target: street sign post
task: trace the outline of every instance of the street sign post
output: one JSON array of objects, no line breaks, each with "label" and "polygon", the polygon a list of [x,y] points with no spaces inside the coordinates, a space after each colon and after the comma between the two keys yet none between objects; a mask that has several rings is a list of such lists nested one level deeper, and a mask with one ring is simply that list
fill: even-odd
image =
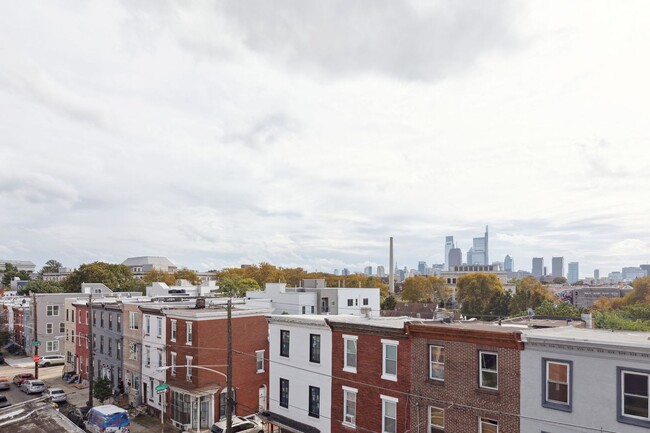
[{"label": "street sign post", "polygon": [[32,341],[32,345],[35,346],[40,346],[41,342],[37,340],[33,340],[35,341]]},{"label": "street sign post", "polygon": [[169,385],[165,383],[163,383],[155,387],[155,389],[159,394],[162,393],[166,392],[169,388]]},{"label": "street sign post", "polygon": [[162,383],[155,387],[155,389],[158,395],[162,394],[161,417],[160,416],[161,426],[161,433],[164,433],[165,429],[164,424],[164,412],[166,404],[166,394],[169,389],[169,385],[165,383]]}]

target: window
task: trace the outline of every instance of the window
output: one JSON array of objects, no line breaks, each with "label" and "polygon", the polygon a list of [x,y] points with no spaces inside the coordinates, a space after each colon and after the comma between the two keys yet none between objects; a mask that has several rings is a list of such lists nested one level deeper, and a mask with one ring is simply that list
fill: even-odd
[{"label": "window", "polygon": [[650,371],[635,370],[618,367],[617,370],[618,375],[617,382],[618,388],[617,405],[618,409],[617,420],[622,423],[631,424],[644,427],[650,427]]},{"label": "window", "polygon": [[444,347],[429,345],[430,368],[429,375],[430,379],[444,381]]},{"label": "window", "polygon": [[[67,309],[66,310],[66,321],[69,321],[69,317],[70,315],[69,311],[71,310]],[[71,320],[74,321],[74,320],[75,319]]]},{"label": "window", "polygon": [[129,329],[133,330],[137,330],[139,328],[138,325],[138,313],[136,312],[129,312]]},{"label": "window", "polygon": [[51,323],[47,323],[46,326],[46,334],[52,334],[53,332],[53,324]]},{"label": "window", "polygon": [[343,424],[354,427],[356,423],[356,403],[357,389],[347,387],[343,385],[343,405],[344,411]]},{"label": "window", "polygon": [[193,357],[191,356],[186,356],[186,380],[187,382],[191,382],[192,380],[192,369],[190,366],[192,365]]},{"label": "window", "polygon": [[444,409],[439,408],[431,406],[429,408],[429,433],[444,433]]},{"label": "window", "polygon": [[286,408],[290,407],[289,406],[289,380],[281,378],[280,379],[280,406]]},{"label": "window", "polygon": [[104,311],[100,312],[100,324],[103,329],[104,325],[104,312],[102,312]]},{"label": "window", "polygon": [[151,361],[151,357],[150,348],[148,347],[146,347],[145,352],[146,367],[150,367]]},{"label": "window", "polygon": [[46,315],[49,316],[59,316],[59,306],[55,305],[48,305],[46,308]]},{"label": "window", "polygon": [[109,337],[108,340],[108,355],[111,356],[112,354],[112,338]]},{"label": "window", "polygon": [[161,338],[162,334],[162,318],[158,317],[157,320],[157,337],[160,338]]},{"label": "window", "polygon": [[368,306],[369,304],[369,299],[367,298],[363,298],[362,305],[364,306]]},{"label": "window", "polygon": [[498,389],[498,355],[495,353],[483,352],[479,352],[480,362],[480,387],[491,389]]},{"label": "window", "polygon": [[192,322],[186,322],[186,343],[187,345],[191,345],[192,343]]},{"label": "window", "polygon": [[108,324],[109,330],[112,330],[113,326],[113,314],[108,313]]},{"label": "window", "polygon": [[48,341],[46,344],[46,351],[49,352],[58,352],[59,350],[59,342],[55,340],[53,341]]},{"label": "window", "polygon": [[262,373],[265,371],[264,366],[264,355],[265,351],[263,350],[258,350],[260,351],[256,351],[256,369],[257,373]]},{"label": "window", "polygon": [[158,356],[158,367],[162,367],[163,365],[163,355],[161,350],[157,350]]},{"label": "window", "polygon": [[308,414],[309,416],[319,418],[320,410],[320,388],[311,386],[309,386],[309,409]]},{"label": "window", "polygon": [[71,341],[74,346],[75,340],[75,331],[73,330],[71,330]]},{"label": "window", "polygon": [[498,423],[497,421],[484,418],[479,418],[479,432],[482,433],[498,433],[499,429],[498,428]]},{"label": "window", "polygon": [[104,349],[104,336],[100,336],[100,353],[102,353],[103,355]]},{"label": "window", "polygon": [[[224,388],[219,397],[219,419],[223,419],[226,417],[227,389],[228,388]],[[236,401],[236,389],[232,388],[232,399]],[[235,405],[232,406],[233,414],[235,414],[235,409],[236,409]],[[235,431],[235,427],[233,427],[233,431]]]},{"label": "window", "polygon": [[382,403],[382,433],[396,433],[397,429],[397,406],[398,400],[397,398],[381,395]]},{"label": "window", "polygon": [[93,326],[96,326],[97,318],[97,312],[95,311],[93,311]]},{"label": "window", "polygon": [[121,359],[121,343],[118,339],[116,346],[116,358]]},{"label": "window", "polygon": [[571,411],[571,393],[572,361],[566,361],[547,359],[542,359],[543,378],[544,388],[542,406],[544,407],[566,411]]},{"label": "window", "polygon": [[357,336],[349,336],[343,335],[344,343],[344,365],[343,370],[349,372],[356,373],[357,361]]},{"label": "window", "polygon": [[137,354],[137,344],[134,342],[129,342],[129,359],[132,360],[136,360],[138,359]]},{"label": "window", "polygon": [[121,332],[121,315],[118,314],[117,317],[117,331],[120,332]]},{"label": "window", "polygon": [[303,315],[306,314],[306,306],[302,306],[302,313]]},{"label": "window", "polygon": [[64,322],[60,322],[59,325],[59,332],[61,333],[65,332],[65,324]]},{"label": "window", "polygon": [[383,353],[383,362],[382,379],[385,379],[395,381],[397,380],[397,351],[399,342],[395,341],[387,340],[382,339]]},{"label": "window", "polygon": [[170,361],[171,369],[170,367],[171,374],[172,376],[176,376],[176,354],[175,352],[171,352],[171,357]]},{"label": "window", "polygon": [[320,356],[321,336],[318,334],[310,334],[310,354],[309,356],[310,362],[320,363]]},{"label": "window", "polygon": [[170,341],[174,342],[176,341],[177,329],[177,321],[172,319],[170,322],[171,324],[171,334]]},{"label": "window", "polygon": [[[80,323],[81,325],[82,321],[82,316],[80,313],[78,316],[78,323]],[[88,313],[87,311],[86,314],[86,318],[88,314]],[[87,325],[87,320],[86,323]]]},{"label": "window", "polygon": [[145,316],[145,331],[146,335],[150,335],[151,331],[150,324],[150,316]]},{"label": "window", "polygon": [[[85,316],[85,324],[88,325],[89,323],[89,313],[87,310]],[[81,323],[81,322],[82,321],[78,322]]]},{"label": "window", "polygon": [[311,314],[314,314],[315,312],[315,307],[313,306],[311,306]]},{"label": "window", "polygon": [[280,356],[287,357],[289,357],[290,349],[290,331],[286,330],[281,330],[280,333],[281,344],[280,347]]},{"label": "window", "polygon": [[347,305],[348,307],[352,307],[353,305],[353,299],[348,299],[347,301]]}]

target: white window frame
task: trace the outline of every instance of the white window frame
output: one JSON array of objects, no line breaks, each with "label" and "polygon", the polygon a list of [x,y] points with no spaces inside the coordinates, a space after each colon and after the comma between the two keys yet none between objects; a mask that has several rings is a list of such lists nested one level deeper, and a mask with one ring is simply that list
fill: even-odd
[{"label": "white window frame", "polygon": [[59,341],[55,340],[51,340],[53,341],[47,341],[46,344],[46,352],[58,352],[59,350]]},{"label": "white window frame", "polygon": [[[499,374],[498,370],[499,362],[499,358],[498,353],[494,352],[486,351],[479,351],[479,387],[484,389],[493,390],[499,390]],[[496,370],[484,369],[482,366],[482,354],[493,355],[496,357]],[[483,384],[483,372],[491,373],[496,374],[497,382],[496,387],[487,386]]]},{"label": "white window frame", "polygon": [[138,328],[137,312],[131,311],[133,312],[129,312],[129,329],[132,330],[137,330]]},{"label": "white window frame", "polygon": [[[428,432],[431,433],[438,432],[436,431],[444,432],[445,416],[445,412],[444,408],[441,408],[433,406],[429,406],[428,413]],[[434,424],[432,422],[432,410],[436,409],[435,410],[437,411],[441,411],[442,413],[442,425]]]},{"label": "white window frame", "polygon": [[264,364],[264,360],[265,350],[257,350],[256,353],[256,373],[264,373],[265,371]]},{"label": "white window frame", "polygon": [[157,322],[157,338],[161,338],[162,336],[162,329],[163,325],[161,316],[156,318]]},{"label": "white window frame", "polygon": [[499,433],[499,428],[498,421],[492,419],[479,417],[479,433],[485,433],[483,427],[485,422],[485,424],[487,424],[496,426],[496,432],[494,433]]},{"label": "white window frame", "polygon": [[46,323],[46,334],[53,334],[54,324],[52,323]]},{"label": "white window frame", "polygon": [[[617,400],[620,407],[620,412],[618,413],[617,420],[623,423],[635,425],[642,427],[646,427],[650,426],[650,372],[633,368],[619,367],[617,369],[620,376],[618,379],[619,383],[619,387]],[[633,394],[629,392],[625,393],[625,376],[626,374],[638,376],[646,376],[648,381],[648,395],[644,396],[637,394]],[[649,417],[646,417],[625,413],[625,396],[628,395],[639,398],[646,398],[648,402]]]},{"label": "white window frame", "polygon": [[[555,406],[571,408],[571,369],[571,363],[564,361],[548,359],[544,359],[545,376],[544,389],[544,403],[549,406]],[[552,400],[549,396],[550,386],[556,383],[562,385],[562,384],[566,385],[567,391],[566,395],[567,401],[565,402],[556,400]],[[560,365],[566,368],[566,383],[550,381],[550,364]]]},{"label": "white window frame", "polygon": [[171,352],[170,355],[170,372],[171,376],[175,377],[176,375],[176,358],[177,354],[175,352]]},{"label": "white window frame", "polygon": [[192,345],[193,335],[193,322],[187,321],[186,324],[186,345]]},{"label": "white window frame", "polygon": [[[343,394],[343,420],[342,424],[348,426],[352,427],[356,427],[357,400],[358,389],[345,386],[342,386]],[[347,413],[348,404],[350,394],[354,396],[354,414],[351,415]]]},{"label": "white window frame", "polygon": [[[445,347],[437,345],[429,345],[429,378],[433,380],[444,381],[445,371],[445,364],[444,360],[445,352]],[[441,350],[443,360],[442,362],[433,360],[432,352],[432,348],[442,349]],[[442,365],[442,378],[438,378],[433,376],[433,367],[432,369],[433,364]]]},{"label": "white window frame", "polygon": [[[381,341],[382,345],[382,374],[381,378],[385,380],[397,381],[398,361],[398,351],[399,341],[382,339]],[[387,346],[395,346],[395,373],[388,373],[386,368],[388,359],[387,358]]]},{"label": "white window frame", "polygon": [[150,321],[150,317],[149,315],[145,315],[144,317],[145,325],[145,333],[146,335],[150,335],[151,332],[150,331],[151,326]]},{"label": "white window frame", "polygon": [[187,382],[191,382],[192,380],[192,369],[190,366],[192,365],[193,357],[194,356],[186,356],[186,380]]},{"label": "white window frame", "polygon": [[[400,399],[390,396],[380,395],[382,402],[382,433],[396,433],[398,429],[397,422],[397,405]],[[394,409],[395,415],[394,419],[395,423],[395,431],[390,431],[386,429],[386,419],[388,416],[386,410],[388,404],[394,405]]]},{"label": "white window frame", "polygon": [[65,330],[65,324],[64,322],[60,322],[59,325],[59,333],[63,333]]},{"label": "white window frame", "polygon": [[176,342],[177,332],[177,320],[174,319],[170,319],[170,324],[171,332],[170,341],[175,342]]},{"label": "white window frame", "polygon": [[47,305],[46,308],[46,316],[56,316],[58,317],[60,313],[60,309],[58,305]]},{"label": "white window frame", "polygon": [[[343,371],[351,373],[357,373],[358,358],[358,336],[350,335],[343,335],[343,343],[344,341],[343,348]],[[348,365],[348,342],[353,340],[355,349],[355,362],[354,366]]]},{"label": "white window frame", "polygon": [[151,363],[151,350],[149,346],[146,346],[145,349],[145,354],[146,366],[149,367],[150,367]]},{"label": "white window frame", "polygon": [[158,349],[157,351],[158,355],[158,367],[163,367],[163,354],[162,350]]}]

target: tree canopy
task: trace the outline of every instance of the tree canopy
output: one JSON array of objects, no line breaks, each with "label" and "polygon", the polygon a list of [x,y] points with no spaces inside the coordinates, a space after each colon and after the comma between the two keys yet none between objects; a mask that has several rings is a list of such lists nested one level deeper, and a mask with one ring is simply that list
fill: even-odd
[{"label": "tree canopy", "polygon": [[60,270],[58,269],[64,266],[58,261],[54,259],[49,259],[45,264],[39,273],[40,277],[41,276],[45,273],[56,273]]},{"label": "tree canopy", "polygon": [[499,279],[495,274],[481,273],[471,273],[459,277],[457,281],[457,292],[456,297],[457,301],[461,303],[461,311],[464,315],[472,317],[478,317],[486,320],[495,319],[501,316],[507,316],[510,300],[510,296],[503,287]]},{"label": "tree canopy", "polygon": [[196,272],[188,269],[181,269],[176,271],[173,275],[175,280],[179,280],[181,279],[189,281],[192,285],[200,285],[201,281]]},{"label": "tree canopy", "polygon": [[60,283],[56,282],[39,279],[29,281],[25,286],[24,286],[18,290],[18,295],[26,295],[30,293],[62,293],[63,289]]},{"label": "tree canopy", "polygon": [[639,303],[650,303],[650,276],[639,278],[634,280],[631,285],[635,289],[624,297],[624,303],[627,305]]},{"label": "tree canopy", "polygon": [[244,297],[246,295],[246,291],[260,290],[260,287],[256,280],[250,278],[246,278],[239,276],[234,276],[230,277],[225,277],[219,281],[220,290],[221,292],[230,296],[240,297]]},{"label": "tree canopy", "polygon": [[567,302],[554,303],[552,300],[545,299],[535,310],[535,315],[540,316],[565,317],[575,318],[579,318],[584,310],[583,308],[578,308]]},{"label": "tree canopy", "polygon": [[134,281],[133,275],[129,267],[121,264],[111,264],[103,262],[94,262],[89,264],[83,264],[76,270],[71,273],[62,283],[65,292],[81,292],[81,283],[102,283],[113,290],[122,291],[132,291],[128,289],[142,285]]},{"label": "tree canopy", "polygon": [[527,276],[517,282],[516,292],[511,301],[510,306],[510,313],[513,315],[526,315],[528,308],[536,309],[545,300],[552,300],[553,296],[551,292],[532,276]]},{"label": "tree canopy", "polygon": [[412,302],[432,302],[437,304],[441,302],[447,302],[451,296],[452,292],[451,288],[445,284],[445,279],[435,276],[415,276],[406,279],[403,284],[402,291],[400,295],[403,301]]},{"label": "tree canopy", "polygon": [[17,267],[10,263],[5,263],[5,268],[4,273],[2,279],[2,286],[6,288],[10,287],[11,281],[17,276],[21,281],[31,280],[30,273],[26,271],[19,271]]}]

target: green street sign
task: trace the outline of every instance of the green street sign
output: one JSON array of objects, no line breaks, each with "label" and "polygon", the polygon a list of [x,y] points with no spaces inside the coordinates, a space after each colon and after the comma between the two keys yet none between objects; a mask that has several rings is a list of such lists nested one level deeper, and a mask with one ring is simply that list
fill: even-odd
[{"label": "green street sign", "polygon": [[32,342],[32,345],[35,346],[40,346],[41,342],[36,340]]},{"label": "green street sign", "polygon": [[163,383],[155,387],[155,390],[159,392],[162,392],[167,390],[168,388],[169,390],[169,385],[165,383]]}]

